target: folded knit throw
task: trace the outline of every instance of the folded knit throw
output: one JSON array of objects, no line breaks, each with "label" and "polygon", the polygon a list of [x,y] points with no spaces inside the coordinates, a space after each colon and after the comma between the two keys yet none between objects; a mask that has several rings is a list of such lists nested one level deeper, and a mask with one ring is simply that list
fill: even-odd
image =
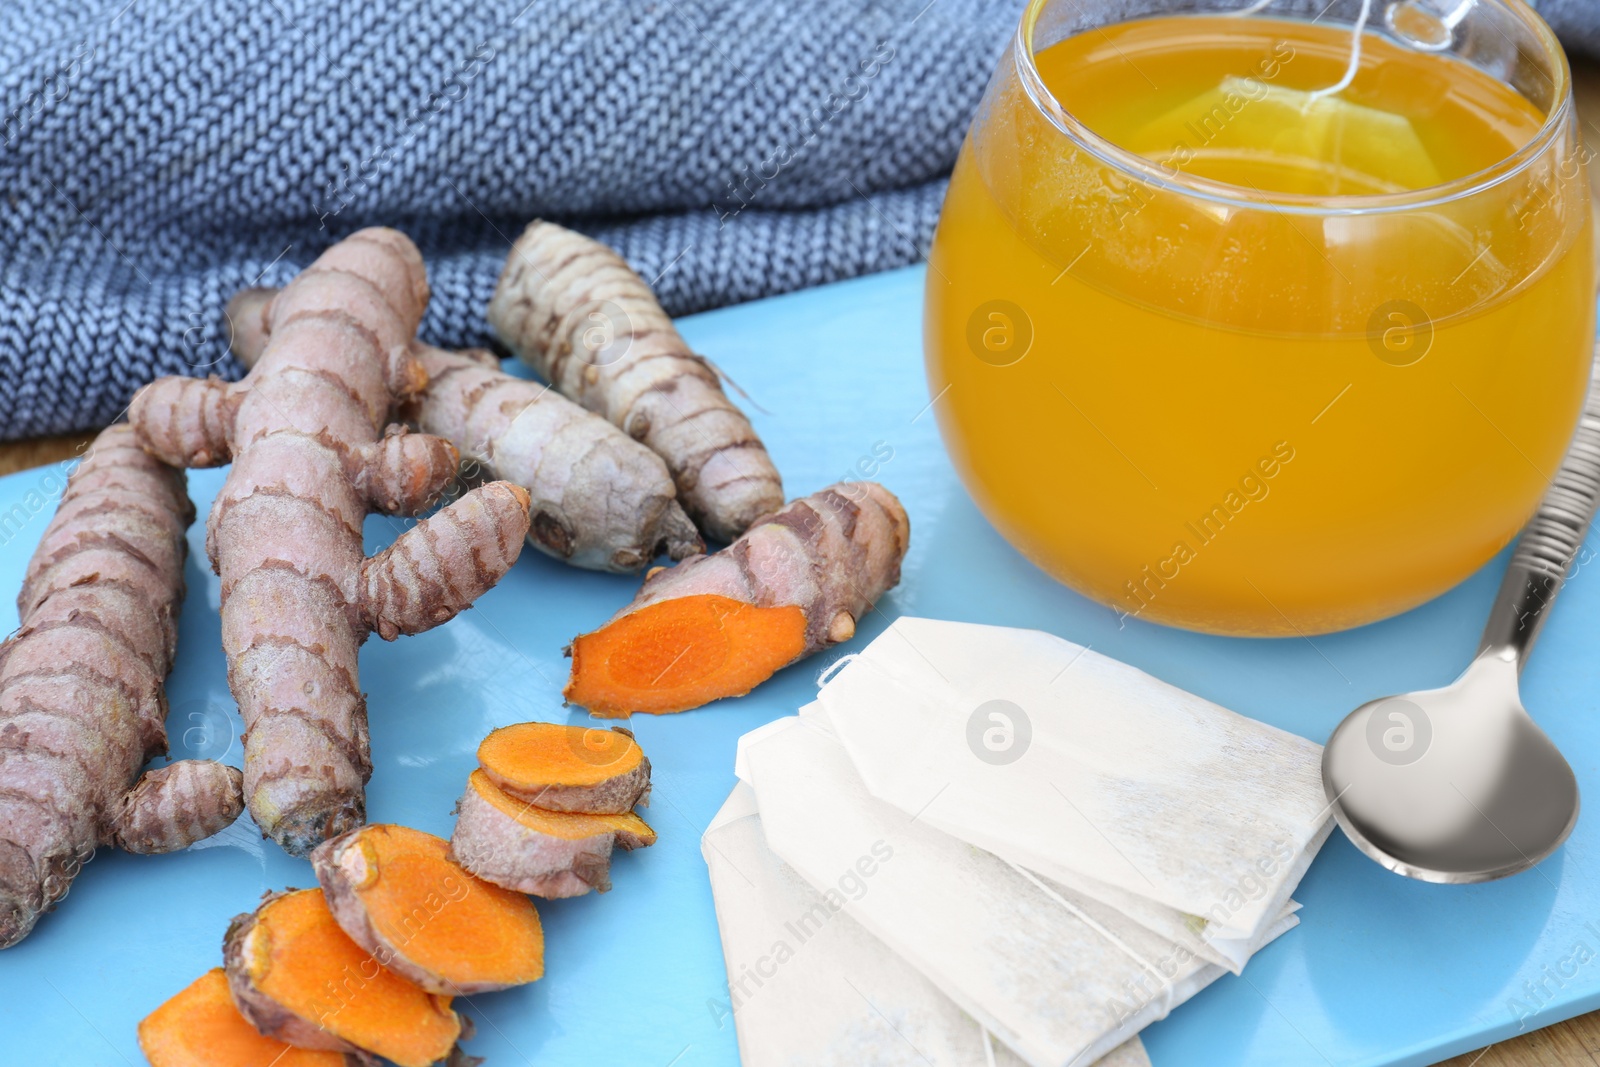
[{"label": "folded knit throw", "polygon": [[[933,231],[947,173],[997,58],[1014,31],[1023,0],[389,0],[112,0],[104,5],[55,0],[7,0],[0,16],[0,439],[69,431],[114,421],[139,385],[160,373],[237,375],[221,307],[239,287],[283,284],[330,242],[364,224],[397,225],[427,254],[435,295],[421,334],[447,347],[487,343],[483,311],[511,241],[534,216],[562,220],[615,245],[656,287],[668,311],[680,314],[910,263],[920,258]],[[1545,0],[1541,9],[1574,49],[1600,50],[1600,2]]]}]

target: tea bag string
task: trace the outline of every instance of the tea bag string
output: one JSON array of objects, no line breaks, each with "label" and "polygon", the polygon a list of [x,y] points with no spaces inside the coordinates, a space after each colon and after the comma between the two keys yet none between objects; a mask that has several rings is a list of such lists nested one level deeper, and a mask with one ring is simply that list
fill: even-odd
[{"label": "tea bag string", "polygon": [[985,1067],[996,1067],[992,1036],[988,1028],[979,1022],[979,1028],[985,1056]]},{"label": "tea bag string", "polygon": [[1083,910],[1062,896],[1030,871],[1008,860],[1003,860],[1008,866],[1032,884],[1049,899],[1062,907],[1131,959],[1137,965],[1155,978],[1162,995],[1162,1008],[1161,1017],[1165,1017],[1174,1007],[1174,985],[1166,979],[1155,965]]},{"label": "tea bag string", "polygon": [[[1361,7],[1352,29],[1350,57],[1343,75],[1335,84],[1308,93],[1304,111],[1321,98],[1339,93],[1350,86],[1359,69],[1362,47],[1362,35],[1371,16],[1372,0],[1362,0]],[[1256,0],[1244,8],[1229,11],[1224,14],[1230,17],[1243,17],[1258,13],[1273,4],[1277,0]]]},{"label": "tea bag string", "polygon": [[1352,83],[1360,64],[1363,32],[1371,14],[1372,0],[1362,0],[1361,8],[1352,30],[1351,54],[1344,74],[1338,82],[1331,86],[1308,93],[1308,99],[1314,100],[1341,92]]}]

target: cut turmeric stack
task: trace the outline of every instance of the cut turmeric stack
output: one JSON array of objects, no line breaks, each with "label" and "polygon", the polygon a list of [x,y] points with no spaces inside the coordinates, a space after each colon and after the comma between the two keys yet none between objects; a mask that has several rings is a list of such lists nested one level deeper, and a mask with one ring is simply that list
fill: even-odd
[{"label": "cut turmeric stack", "polygon": [[619,728],[603,730],[574,725],[531,722],[501,728],[488,735],[478,750],[480,768],[469,776],[450,846],[450,857],[478,878],[504,888],[547,898],[563,898],[610,890],[610,859],[615,848],[629,850],[654,844],[657,835],[632,809],[649,798],[650,766],[630,731]]},{"label": "cut turmeric stack", "polygon": [[224,967],[208,972],[140,1023],[139,1042],[152,1067],[376,1067],[381,1059],[403,1067],[465,1062],[458,1046],[465,1022],[452,1008],[452,997],[500,990],[538,980],[544,972],[542,927],[528,893],[554,899],[610,889],[609,862],[613,850],[653,845],[657,835],[632,809],[650,793],[650,765],[630,731],[532,722],[497,729],[482,742],[450,842],[403,825],[365,825],[322,843],[310,855],[320,888],[269,894],[253,912],[236,917],[224,939]]},{"label": "cut turmeric stack", "polygon": [[452,998],[532,982],[543,975],[543,937],[538,915],[526,897],[480,881],[448,859],[445,840],[402,826],[369,824],[322,844],[311,857],[322,887],[269,894],[253,912],[235,918],[223,942],[224,967],[209,972],[148,1016],[139,1027],[139,1044],[153,1067],[375,1067],[380,1058],[402,1067],[461,1062],[457,1043],[464,1035],[464,1020],[452,1009]]}]

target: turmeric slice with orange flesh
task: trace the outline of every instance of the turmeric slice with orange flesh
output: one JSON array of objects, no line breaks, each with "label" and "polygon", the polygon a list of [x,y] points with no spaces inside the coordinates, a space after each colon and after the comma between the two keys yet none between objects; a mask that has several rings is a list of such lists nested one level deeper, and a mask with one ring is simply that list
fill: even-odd
[{"label": "turmeric slice with orange flesh", "polygon": [[343,1053],[296,1048],[274,1038],[263,1036],[240,1014],[232,1001],[223,968],[215,968],[172,997],[138,1024],[139,1047],[152,1067],[347,1067],[355,1062]]},{"label": "turmeric slice with orange flesh", "polygon": [[543,936],[538,914],[528,897],[479,880],[448,858],[449,844],[443,839],[402,825],[368,825],[321,844],[310,857],[331,913],[345,933],[382,966],[434,994],[472,995],[532,982],[543,975]]},{"label": "turmeric slice with orange flesh", "polygon": [[698,594],[653,603],[620,618],[595,633],[577,638],[572,645],[572,679],[564,693],[567,699],[601,717],[616,717],[638,712],[657,714],[687,710],[723,697],[742,695],[805,653],[805,612],[793,605],[761,608],[716,594]]},{"label": "turmeric slice with orange flesh", "polygon": [[651,765],[629,731],[616,727],[605,729],[546,722],[526,722],[497,729],[487,736],[477,749],[480,767],[503,793],[546,810],[598,814],[625,814],[649,795]]},{"label": "turmeric slice with orange flesh", "polygon": [[224,965],[233,998],[242,1015],[262,1033],[301,1048],[325,1050],[386,1058],[401,1067],[427,1067],[450,1054],[461,1034],[461,1019],[451,1008],[451,997],[429,993],[384,967],[345,934],[330,912],[321,888],[270,895],[255,912],[235,917],[224,941]]},{"label": "turmeric slice with orange flesh", "polygon": [[650,574],[634,601],[601,629],[574,639],[566,700],[602,717],[685,711],[721,698],[743,695],[786,665],[854,636],[856,621],[897,582],[909,541],[909,523],[903,507],[889,491],[873,482],[839,484],[791,503],[759,523],[725,549]]},{"label": "turmeric slice with orange flesh", "polygon": [[548,811],[511,797],[500,791],[482,770],[471,773],[460,804],[457,823],[451,839],[451,858],[476,876],[507,889],[552,899],[584,895],[592,890],[609,891],[610,856],[616,846],[626,850],[653,845],[657,834],[635,814],[590,814]]}]

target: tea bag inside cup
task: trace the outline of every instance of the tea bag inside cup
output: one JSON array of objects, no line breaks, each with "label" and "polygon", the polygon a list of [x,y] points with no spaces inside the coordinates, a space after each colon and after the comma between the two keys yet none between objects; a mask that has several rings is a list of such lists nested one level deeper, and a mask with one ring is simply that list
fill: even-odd
[{"label": "tea bag inside cup", "polygon": [[[737,785],[702,837],[702,850],[708,867],[729,981],[729,1001],[717,1007],[720,1025],[730,1016],[737,1030],[741,1062],[749,1067],[790,1067],[798,1063],[823,1067],[989,1067],[1023,1067],[1025,1062],[844,911],[835,908],[767,848],[753,791],[742,783]],[[1150,1067],[1141,1043],[1134,1037],[1097,1062],[1103,1067]]]},{"label": "tea bag inside cup", "polygon": [[1223,957],[1236,961],[1260,944],[1332,826],[1320,779],[1320,745],[1218,706],[1108,657],[1039,631],[903,617],[826,679],[816,701],[870,794],[933,827],[1132,916],[1128,895],[1175,912]]},{"label": "tea bag inside cup", "polygon": [[[1186,945],[1169,942],[1106,906],[930,827],[924,820],[870,797],[839,742],[797,717],[774,724],[741,740],[741,768],[757,797],[767,846],[831,905],[860,924],[1033,1067],[1075,1067],[1106,1054],[1225,972]],[[1272,937],[1295,924],[1286,913],[1266,931]]]},{"label": "tea bag inside cup", "polygon": [[1350,194],[1394,193],[1438,184],[1441,178],[1434,161],[1408,118],[1396,113],[1351,102],[1339,96],[1299,90],[1260,79],[1229,76],[1217,86],[1157,116],[1132,136],[1127,147],[1159,162],[1217,180],[1258,185],[1268,173],[1279,175],[1273,186],[1301,193]]}]

